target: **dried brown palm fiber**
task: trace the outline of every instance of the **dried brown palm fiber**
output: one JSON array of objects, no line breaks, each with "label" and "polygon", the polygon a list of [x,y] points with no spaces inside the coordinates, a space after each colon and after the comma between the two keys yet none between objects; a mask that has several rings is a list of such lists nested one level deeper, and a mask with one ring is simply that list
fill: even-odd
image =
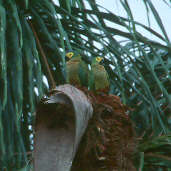
[{"label": "dried brown palm fiber", "polygon": [[119,97],[113,95],[109,95],[104,93],[94,93],[82,88],[82,89],[92,102],[94,111],[93,117],[90,121],[86,132],[82,140],[77,154],[73,164],[72,171],[80,171],[84,170],[93,171],[125,171],[132,171],[136,170],[133,165],[132,156],[136,148],[136,140],[134,131],[132,125],[131,121],[126,113],[127,108],[121,102]]}]

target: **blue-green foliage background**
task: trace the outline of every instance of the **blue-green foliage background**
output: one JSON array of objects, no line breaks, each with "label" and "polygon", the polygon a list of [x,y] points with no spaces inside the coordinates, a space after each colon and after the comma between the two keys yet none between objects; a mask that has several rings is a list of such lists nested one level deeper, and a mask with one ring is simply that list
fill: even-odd
[{"label": "blue-green foliage background", "polygon": [[[137,168],[147,170],[169,170],[171,161],[170,153],[171,143],[170,133],[171,127],[171,67],[171,44],[157,11],[150,0],[143,1],[147,11],[150,10],[153,14],[156,21],[161,29],[162,33],[160,34],[156,32],[149,27],[135,21],[134,19],[127,0],[120,0],[128,16],[127,18],[120,17],[109,11],[101,12],[101,8],[96,4],[95,0],[59,0],[59,5],[55,5],[51,0],[0,0],[0,170],[5,169],[15,171],[24,168],[28,171],[31,163],[31,156],[29,152],[33,150],[33,132],[34,114],[37,103],[48,89],[47,84],[42,80],[49,77],[47,75],[47,70],[40,54],[40,50],[37,45],[29,22],[30,20],[39,38],[55,80],[57,85],[65,83],[66,78],[65,67],[65,53],[72,50],[77,51],[89,62],[94,56],[101,56],[105,57],[104,65],[109,74],[111,81],[111,91],[109,92],[121,97],[123,103],[127,105],[132,109],[130,115],[134,123],[137,135],[142,137],[137,149],[135,164]],[[137,31],[137,26],[142,27],[160,40],[159,42],[150,40]],[[109,21],[127,29],[127,33],[121,29],[107,26],[105,21]],[[118,41],[115,36],[119,36],[125,39],[124,43]],[[170,0],[162,2],[170,4]],[[89,10],[85,4],[89,4]]]}]

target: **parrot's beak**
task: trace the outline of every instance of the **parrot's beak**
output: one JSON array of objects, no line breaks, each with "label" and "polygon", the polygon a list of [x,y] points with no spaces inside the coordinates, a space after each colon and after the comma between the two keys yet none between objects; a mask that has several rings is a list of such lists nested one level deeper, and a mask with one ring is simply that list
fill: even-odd
[{"label": "parrot's beak", "polygon": [[104,64],[104,58],[98,63],[102,65]]},{"label": "parrot's beak", "polygon": [[65,56],[65,61],[69,61],[71,59]]}]

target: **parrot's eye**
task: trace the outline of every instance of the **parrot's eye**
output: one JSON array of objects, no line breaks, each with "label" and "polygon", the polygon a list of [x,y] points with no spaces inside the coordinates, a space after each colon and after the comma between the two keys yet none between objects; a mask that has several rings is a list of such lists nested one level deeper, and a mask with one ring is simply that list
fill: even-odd
[{"label": "parrot's eye", "polygon": [[72,52],[70,52],[65,55],[69,58],[72,58],[74,55],[74,53]]},{"label": "parrot's eye", "polygon": [[103,58],[101,57],[96,57],[96,61],[100,63]]}]

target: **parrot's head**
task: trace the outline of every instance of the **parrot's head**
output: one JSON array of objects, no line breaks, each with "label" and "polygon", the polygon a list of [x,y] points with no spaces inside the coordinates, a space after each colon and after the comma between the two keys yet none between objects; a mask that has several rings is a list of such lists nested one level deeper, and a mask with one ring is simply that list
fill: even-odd
[{"label": "parrot's head", "polygon": [[101,64],[101,62],[102,62],[104,58],[99,56],[94,58],[93,57],[92,64]]},{"label": "parrot's head", "polygon": [[66,52],[66,57],[70,59],[74,56],[74,53],[72,52],[68,52],[67,54]]},{"label": "parrot's head", "polygon": [[73,52],[69,52],[65,54],[67,55],[66,56],[68,60],[75,58],[80,58],[81,56],[77,53]]}]

